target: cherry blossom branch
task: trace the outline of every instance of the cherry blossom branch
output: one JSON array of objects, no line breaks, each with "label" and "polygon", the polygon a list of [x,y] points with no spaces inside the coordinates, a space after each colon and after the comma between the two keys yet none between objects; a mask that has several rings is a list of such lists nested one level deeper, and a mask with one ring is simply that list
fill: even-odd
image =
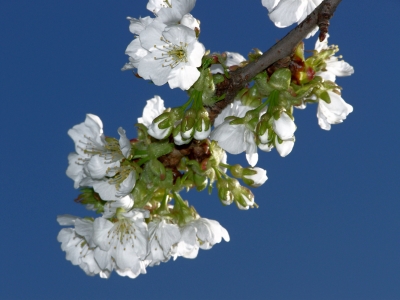
[{"label": "cherry blossom branch", "polygon": [[280,60],[291,56],[295,48],[316,26],[320,26],[320,40],[327,33],[329,22],[341,0],[324,0],[308,17],[273,46],[255,61],[250,63],[244,67],[230,73],[230,79],[227,79],[217,86],[217,95],[221,95],[226,94],[225,98],[207,109],[212,123],[222,110],[229,104],[233,102],[238,92],[258,74]]}]

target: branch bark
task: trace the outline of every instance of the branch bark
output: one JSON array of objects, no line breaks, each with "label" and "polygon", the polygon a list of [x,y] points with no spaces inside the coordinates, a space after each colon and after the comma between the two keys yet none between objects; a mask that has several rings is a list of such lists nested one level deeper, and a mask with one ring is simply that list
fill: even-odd
[{"label": "branch bark", "polygon": [[291,56],[295,47],[317,26],[319,26],[321,31],[326,34],[329,22],[341,0],[324,0],[308,17],[273,46],[255,61],[250,63],[244,67],[230,73],[230,79],[226,79],[217,89],[217,94],[226,94],[225,99],[218,102],[214,105],[208,108],[211,122],[213,123],[218,114],[229,104],[233,102],[238,92],[258,74],[279,60]]}]

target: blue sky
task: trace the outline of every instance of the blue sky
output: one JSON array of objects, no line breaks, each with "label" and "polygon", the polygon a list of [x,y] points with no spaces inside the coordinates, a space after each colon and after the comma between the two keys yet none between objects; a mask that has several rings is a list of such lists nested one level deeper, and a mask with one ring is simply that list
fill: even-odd
[{"label": "blue sky", "polygon": [[[79,268],[66,261],[56,237],[60,229],[55,216],[62,214],[85,216],[91,214],[72,200],[79,194],[65,174],[68,153],[74,150],[73,142],[67,135],[68,129],[84,120],[86,112],[96,114],[103,120],[106,135],[117,136],[117,127],[122,126],[130,137],[135,137],[136,131],[133,125],[141,114],[145,101],[159,94],[170,107],[186,102],[186,95],[180,90],[170,90],[168,86],[158,87],[119,70],[127,60],[124,51],[132,38],[126,17],[149,16],[145,0],[127,1],[28,1],[1,1],[0,94],[2,106],[0,113],[3,161],[1,165],[2,225],[2,279],[0,283],[0,295],[4,299],[104,299],[112,297],[142,299],[400,299],[400,265],[399,140],[398,95],[400,56],[398,1],[342,1],[331,23],[329,42],[340,46],[340,54],[356,69],[353,76],[336,80],[343,88],[343,98],[355,108],[343,124],[335,125],[327,132],[319,128],[316,116],[316,106],[308,106],[306,110],[294,112],[297,126],[295,148],[284,160],[274,152],[260,154],[259,166],[267,169],[269,178],[266,184],[254,191],[259,208],[242,212],[234,206],[222,207],[216,194],[190,192],[184,195],[203,217],[217,220],[230,232],[231,242],[222,242],[209,251],[201,251],[195,260],[180,259],[148,269],[148,273],[133,280],[113,274],[109,280],[86,276]],[[201,21],[201,42],[212,51],[235,51],[245,55],[255,47],[266,50],[289,30],[274,28],[259,1],[198,1],[192,14]],[[228,160],[245,164],[244,154]],[[306,42],[306,49],[313,49],[315,38]]]}]

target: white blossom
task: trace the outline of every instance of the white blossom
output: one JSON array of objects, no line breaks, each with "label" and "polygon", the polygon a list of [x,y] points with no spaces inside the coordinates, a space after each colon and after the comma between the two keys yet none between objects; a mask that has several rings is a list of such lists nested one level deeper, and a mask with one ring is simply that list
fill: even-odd
[{"label": "white blossom", "polygon": [[144,107],[142,117],[138,118],[138,123],[144,124],[148,128],[152,123],[154,119],[164,112],[165,108],[163,99],[161,99],[161,97],[157,95],[155,95],[153,99],[147,100],[146,106]]},{"label": "white blossom", "polygon": [[353,111],[353,107],[344,101],[342,97],[336,93],[332,91],[328,91],[330,99],[330,103],[326,103],[323,99],[319,99],[317,113],[318,122],[321,128],[325,130],[331,130],[331,124],[335,124],[342,123],[344,119],[346,119],[347,115]]},{"label": "white blossom", "polygon": [[[326,65],[325,70],[318,72],[314,75],[322,77],[325,80],[329,80],[335,83],[336,79],[336,76],[342,77],[351,75],[354,73],[354,69],[351,65],[344,61],[340,59],[341,57],[332,56],[325,60]],[[327,34],[325,39],[321,43],[318,38],[315,45],[315,50],[319,52],[323,50],[329,49],[328,42],[329,34]]]},{"label": "white blossom", "polygon": [[139,34],[141,46],[148,51],[148,54],[141,59],[137,66],[139,75],[145,79],[152,80],[154,84],[159,86],[168,82],[171,89],[178,87],[184,90],[189,89],[199,77],[200,73],[197,68],[200,67],[205,50],[204,46],[198,42],[194,31],[182,25],[178,25],[167,27],[159,22],[154,21],[144,30]]},{"label": "white blossom", "polygon": [[162,8],[169,7],[167,3],[173,3],[171,2],[175,0],[167,0],[169,1],[163,0],[149,0],[147,5],[146,7],[148,10],[154,12],[152,13],[156,13]]},{"label": "white blossom", "polygon": [[[331,124],[335,124],[342,123],[344,119],[346,119],[347,115],[353,111],[353,107],[344,101],[340,95],[332,91],[327,91],[330,99],[330,104],[321,99],[318,99],[317,117],[320,127],[325,130],[331,130]],[[354,68],[346,62],[338,59],[341,57],[331,56],[326,61],[326,70],[317,72],[316,75],[321,77],[325,80],[335,82],[337,76],[341,77],[344,76],[351,76],[354,72]],[[318,39],[315,45],[315,49],[319,52],[329,49],[328,42],[329,33],[322,43]]]},{"label": "white blossom", "polygon": [[148,237],[147,226],[144,220],[146,216],[142,210],[135,209],[125,213],[118,214],[118,220],[114,223],[102,217],[94,219],[94,233],[93,238],[94,242],[98,247],[95,252],[94,256],[99,266],[103,269],[111,271],[114,267],[119,275],[133,278],[137,277],[140,273],[145,273],[146,264],[143,260],[145,259],[147,252],[147,241]]},{"label": "white blossom", "polygon": [[141,17],[138,19],[129,17],[127,18],[130,22],[129,29],[131,33],[135,35],[139,35],[148,25],[152,23],[154,19],[148,16],[147,17],[141,18]]},{"label": "white blossom", "polygon": [[238,154],[246,151],[246,159],[251,166],[255,166],[258,160],[257,146],[255,140],[254,132],[246,126],[246,124],[231,125],[229,124],[231,120],[224,120],[227,116],[244,117],[247,111],[253,109],[253,107],[243,105],[240,100],[236,100],[231,104],[226,107],[216,119],[214,123],[215,128],[211,134],[211,139],[217,141],[220,147],[232,154]]},{"label": "white blossom", "polygon": [[220,243],[223,239],[227,242],[229,242],[230,238],[228,233],[226,229],[221,226],[217,221],[204,218],[200,218],[189,222],[180,228],[181,232],[181,238],[173,254],[175,260],[179,256],[187,258],[193,258],[197,257],[198,252],[199,248],[207,250],[213,248],[211,247],[217,243]]},{"label": "white blossom", "polygon": [[[299,23],[303,21],[323,0],[262,0],[262,5],[266,7],[269,12],[269,16],[272,22],[274,22],[275,26],[282,28],[287,27],[295,23]],[[309,33],[307,38],[312,35],[314,35],[318,28],[317,26],[310,35]]]},{"label": "white blossom", "polygon": [[119,136],[120,134],[119,144],[120,150],[122,154],[125,158],[129,158],[129,157],[131,153],[131,147],[132,147],[129,139],[127,138],[125,130],[121,127],[119,127],[118,130]]},{"label": "white blossom", "polygon": [[195,6],[196,0],[172,0],[170,3],[172,7],[166,6],[162,7],[156,12],[157,20],[166,26],[171,26],[180,24],[189,28],[193,30],[196,28],[200,29],[200,21],[194,18],[190,13]]},{"label": "white blossom", "polygon": [[127,47],[125,53],[127,55],[129,55],[129,62],[124,65],[121,70],[123,71],[128,70],[134,69],[135,68],[137,69],[140,62],[145,56],[149,54],[149,51],[142,47],[141,43],[139,38],[137,36]]},{"label": "white blossom", "polygon": [[285,112],[282,112],[277,120],[273,118],[273,129],[276,134],[283,140],[286,140],[292,138],[297,128],[294,122],[290,116]]},{"label": "white blossom", "polygon": [[118,200],[123,197],[131,193],[136,183],[136,173],[128,168],[126,170],[122,169],[121,172],[116,175],[112,178],[104,178],[100,180],[94,180],[89,177],[85,178],[82,182],[82,186],[92,186],[95,192],[99,194],[102,200],[107,201],[113,201]]},{"label": "white blossom", "polygon": [[146,7],[149,11],[151,11],[157,15],[158,15],[158,13],[161,9],[166,8],[173,9],[183,15],[190,12],[194,7],[196,2],[196,0],[149,0],[149,1]]},{"label": "white blossom", "polygon": [[166,262],[170,259],[173,248],[173,246],[179,242],[181,237],[179,227],[175,224],[169,224],[164,220],[156,219],[148,224],[149,237],[148,248],[148,255],[146,259],[149,261],[149,266],[153,266],[158,265],[162,262]]},{"label": "white blossom", "polygon": [[243,177],[245,178],[253,181],[253,184],[250,186],[257,187],[258,187],[265,183],[265,182],[268,178],[266,174],[266,170],[258,167],[254,167],[249,169],[255,171],[258,173],[251,175],[244,175]]},{"label": "white blossom", "polygon": [[128,46],[126,49],[125,54],[129,55],[129,62],[123,66],[122,71],[128,70],[132,69],[137,68],[138,64],[142,58],[148,54],[148,51],[141,46],[140,40],[137,36],[150,24],[152,23],[154,19],[150,17],[140,18],[138,19],[129,17],[127,18],[130,22],[129,30],[136,36],[132,42]]},{"label": "white blossom", "polygon": [[57,216],[58,224],[65,226],[70,226],[74,224],[75,228],[64,228],[58,233],[57,239],[61,244],[61,249],[66,252],[66,259],[70,261],[74,265],[78,265],[88,275],[93,276],[100,273],[100,276],[104,278],[108,278],[109,274],[101,270],[94,258],[94,248],[96,247],[93,243],[92,239],[93,235],[93,221],[88,220],[68,215]]},{"label": "white blossom", "polygon": [[74,180],[74,187],[78,188],[81,186],[93,186],[96,181],[104,181],[106,176],[111,177],[115,176],[120,166],[120,160],[129,157],[131,152],[131,145],[129,139],[126,137],[125,130],[120,127],[118,131],[120,138],[118,142],[114,139],[105,139],[103,132],[103,125],[99,117],[88,113],[83,123],[74,126],[68,133],[75,143],[75,147],[76,153],[72,153],[68,156],[69,164],[66,172],[69,177]]},{"label": "white blossom", "polygon": [[134,202],[132,197],[131,195],[127,195],[115,201],[108,201],[104,206],[104,212],[102,217],[108,219],[112,217],[116,214],[118,208],[119,209],[124,209],[125,211],[129,211],[133,206]]},{"label": "white blossom", "polygon": [[92,148],[103,148],[105,144],[105,141],[103,133],[103,124],[99,117],[92,114],[87,114],[84,122],[74,126],[73,128],[68,131],[68,135],[72,138],[75,144],[75,153],[70,153],[68,157],[69,165],[66,172],[67,176],[74,180],[74,187],[79,188],[81,181],[87,176],[83,169],[84,165],[89,161],[93,154]]}]

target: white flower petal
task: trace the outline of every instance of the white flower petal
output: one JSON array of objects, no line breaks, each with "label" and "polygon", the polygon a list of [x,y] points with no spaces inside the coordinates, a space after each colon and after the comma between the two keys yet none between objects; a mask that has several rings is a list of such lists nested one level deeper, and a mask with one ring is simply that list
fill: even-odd
[{"label": "white flower petal", "polygon": [[269,16],[272,22],[274,22],[276,26],[281,28],[289,26],[299,21],[303,15],[307,5],[307,1],[291,0],[281,0],[279,4],[275,8],[272,12],[269,13]]},{"label": "white flower petal", "polygon": [[90,159],[86,167],[87,172],[89,173],[91,178],[96,179],[100,179],[104,178],[107,174],[107,170],[117,167],[121,166],[119,161],[113,162],[109,162],[105,157],[97,155],[93,155]]},{"label": "white flower petal", "polygon": [[268,178],[266,174],[266,170],[263,169],[258,167],[250,168],[258,173],[255,174],[253,175],[244,175],[244,177],[253,181],[254,183],[251,185],[254,187],[258,187],[265,183],[265,182]]},{"label": "white flower petal", "polygon": [[297,128],[295,124],[288,114],[284,112],[282,112],[278,120],[273,119],[273,129],[276,134],[283,140],[285,140],[290,139],[293,135]]},{"label": "white flower petal", "polygon": [[182,65],[182,66],[175,67],[170,73],[168,77],[168,82],[171,89],[178,87],[182,89],[183,90],[188,90],[197,80],[200,76],[200,72],[198,71],[196,67],[186,65]]},{"label": "white flower petal", "polygon": [[132,190],[135,185],[136,181],[136,174],[133,170],[132,172],[130,172],[126,179],[121,183],[116,193],[116,196],[119,197],[123,197],[129,194]]},{"label": "white flower petal", "polygon": [[84,164],[83,166],[82,158],[79,154],[75,153],[70,153],[68,156],[69,165],[66,171],[66,175],[74,181],[74,187],[75,189],[79,188],[80,184],[82,181],[85,176],[86,178],[86,176],[83,170]]},{"label": "white flower petal", "polygon": [[292,150],[294,146],[294,139],[286,140],[281,143],[279,143],[277,137],[275,139],[275,145],[276,149],[281,157],[284,157],[291,153]]},{"label": "white flower petal", "polygon": [[160,96],[155,95],[153,99],[147,100],[147,103],[143,111],[143,114],[141,118],[138,118],[138,123],[141,123],[148,127],[152,124],[153,120],[164,112],[165,108],[164,106],[164,102],[161,98]]},{"label": "white flower petal", "polygon": [[273,10],[278,4],[281,0],[262,0],[262,5],[266,7],[269,11]]},{"label": "white flower petal", "polygon": [[164,84],[168,81],[168,77],[171,70],[169,66],[167,65],[164,66],[164,60],[162,57],[163,51],[156,50],[150,53],[145,57],[141,60],[138,66],[138,74],[145,79],[151,79],[155,85],[159,86]]},{"label": "white flower petal", "polygon": [[126,131],[121,127],[119,127],[118,130],[120,137],[119,141],[120,149],[125,158],[127,158],[130,156],[131,152],[131,145],[130,141],[127,137],[126,135]]},{"label": "white flower petal", "polygon": [[185,14],[180,21],[180,24],[185,26],[193,30],[195,30],[195,28],[200,28],[200,24],[199,21],[190,14],[188,13],[189,14]]},{"label": "white flower petal", "polygon": [[237,154],[241,153],[246,150],[246,144],[244,143],[244,139],[245,125],[229,125],[229,121],[227,121],[222,124],[212,131],[211,135],[211,139],[217,141],[220,147],[226,151],[232,154]]},{"label": "white flower petal", "polygon": [[147,16],[148,17],[140,18],[138,19],[129,17],[127,18],[130,22],[129,29],[131,33],[138,35],[151,23],[153,22],[153,19],[151,17]]}]

